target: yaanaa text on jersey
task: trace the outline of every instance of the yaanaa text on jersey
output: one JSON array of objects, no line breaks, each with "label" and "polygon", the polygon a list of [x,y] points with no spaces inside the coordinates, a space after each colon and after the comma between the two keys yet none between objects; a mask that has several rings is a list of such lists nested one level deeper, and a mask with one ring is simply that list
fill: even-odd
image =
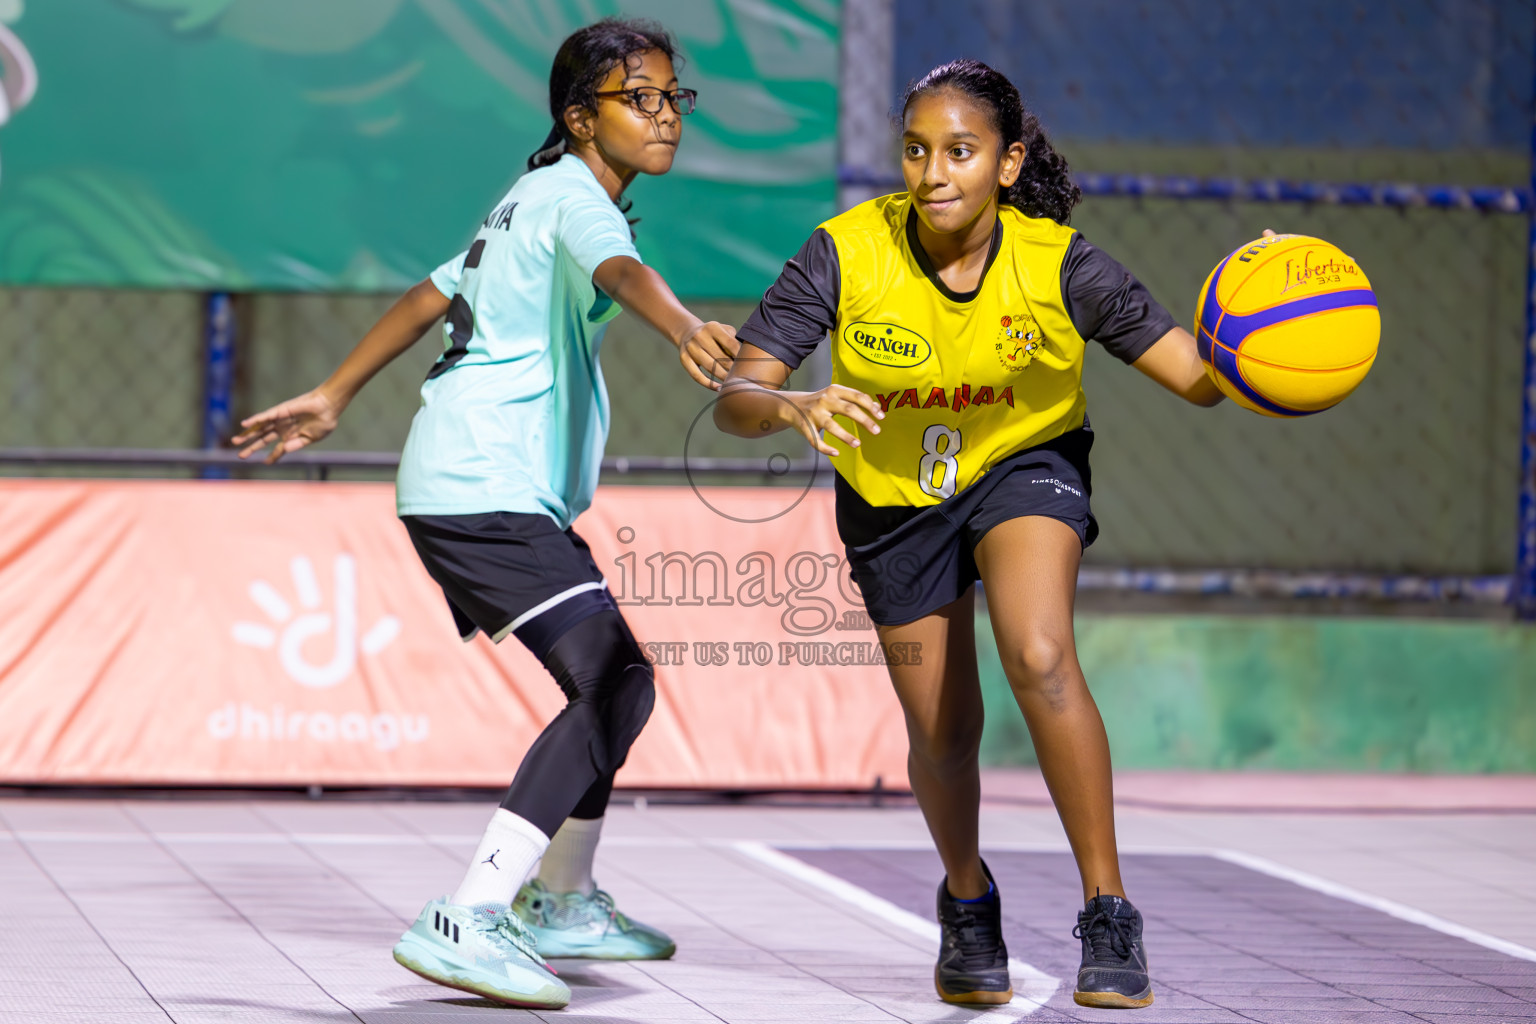
[{"label": "yaanaa text on jersey", "polygon": [[874,397],[879,401],[882,412],[911,408],[920,410],[934,408],[947,408],[953,412],[958,412],[967,407],[997,404],[1005,404],[1012,409],[1015,405],[1012,385],[1003,388],[995,394],[991,386],[985,385],[973,390],[970,384],[963,384],[952,389],[933,386],[925,398],[921,397],[918,389],[907,389],[886,394],[876,393]]}]

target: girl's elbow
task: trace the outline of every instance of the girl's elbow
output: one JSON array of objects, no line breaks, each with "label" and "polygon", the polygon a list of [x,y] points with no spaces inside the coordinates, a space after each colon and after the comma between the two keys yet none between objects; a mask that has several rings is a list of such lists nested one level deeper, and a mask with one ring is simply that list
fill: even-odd
[{"label": "girl's elbow", "polygon": [[737,425],[736,417],[732,415],[730,396],[722,396],[716,401],[713,411],[713,420],[716,427],[723,432],[735,436],[743,436]]},{"label": "girl's elbow", "polygon": [[1192,404],[1204,408],[1210,408],[1221,404],[1225,399],[1225,395],[1213,384],[1207,379],[1203,378],[1196,385],[1185,392],[1183,397]]}]

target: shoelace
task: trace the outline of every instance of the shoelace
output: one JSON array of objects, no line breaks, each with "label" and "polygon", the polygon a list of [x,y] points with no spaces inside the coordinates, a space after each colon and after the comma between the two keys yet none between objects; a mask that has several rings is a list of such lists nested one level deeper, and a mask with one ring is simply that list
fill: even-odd
[{"label": "shoelace", "polygon": [[1087,938],[1095,960],[1107,960],[1109,954],[1122,961],[1130,958],[1133,948],[1134,935],[1129,923],[1100,906],[1085,920],[1081,914],[1078,923],[1073,930],[1073,937],[1081,940]]},{"label": "shoelace", "polygon": [[954,921],[957,946],[966,958],[970,958],[993,953],[1000,942],[1000,931],[989,916],[979,914],[964,904],[957,902],[954,906],[955,914]]},{"label": "shoelace", "polygon": [[509,912],[496,915],[494,924],[485,916],[476,913],[473,924],[494,941],[498,939],[509,943],[520,952],[542,966],[548,967],[547,962],[536,952],[537,939],[521,920],[516,913]]},{"label": "shoelace", "polygon": [[594,890],[588,900],[596,904],[607,917],[609,926],[616,926],[622,929],[626,923],[622,916],[617,912],[615,901],[609,893],[599,888]]}]

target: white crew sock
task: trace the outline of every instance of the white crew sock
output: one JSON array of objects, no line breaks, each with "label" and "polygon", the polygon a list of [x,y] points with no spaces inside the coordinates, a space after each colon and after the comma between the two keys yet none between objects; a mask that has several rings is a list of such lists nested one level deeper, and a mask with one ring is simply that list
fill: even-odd
[{"label": "white crew sock", "polygon": [[449,901],[454,904],[468,906],[488,902],[510,904],[518,891],[549,844],[549,839],[535,825],[503,808],[498,808],[487,827],[464,878]]},{"label": "white crew sock", "polygon": [[589,895],[595,888],[592,873],[594,858],[604,819],[600,817],[595,819],[567,818],[551,841],[540,865],[538,877],[549,890],[556,893],[577,892]]}]

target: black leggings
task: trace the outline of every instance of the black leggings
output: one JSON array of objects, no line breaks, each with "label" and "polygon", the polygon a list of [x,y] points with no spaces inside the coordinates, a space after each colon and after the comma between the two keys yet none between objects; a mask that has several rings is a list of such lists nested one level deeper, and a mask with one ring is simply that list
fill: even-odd
[{"label": "black leggings", "polygon": [[594,819],[604,815],[616,773],[649,717],[654,704],[654,674],[619,612],[607,609],[579,621],[553,643],[543,661],[569,700],[567,706],[550,722],[528,750],[500,806],[531,822],[551,838],[567,817]]}]

